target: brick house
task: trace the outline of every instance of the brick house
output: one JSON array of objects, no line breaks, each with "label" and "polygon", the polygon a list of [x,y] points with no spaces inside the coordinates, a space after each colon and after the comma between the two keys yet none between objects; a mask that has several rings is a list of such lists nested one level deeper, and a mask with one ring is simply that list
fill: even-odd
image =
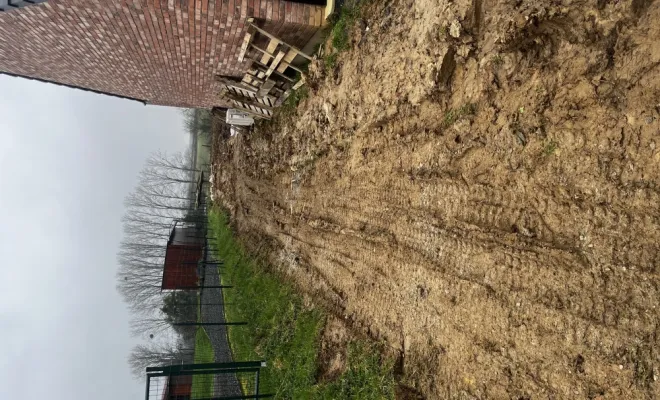
[{"label": "brick house", "polygon": [[325,6],[280,0],[0,0],[0,73],[43,81],[141,101],[145,103],[170,106],[207,108],[225,105],[217,93],[221,89],[215,79],[216,75],[241,76],[245,68],[237,60],[248,17],[253,17],[260,26],[295,46],[304,47],[319,30],[325,19]]}]

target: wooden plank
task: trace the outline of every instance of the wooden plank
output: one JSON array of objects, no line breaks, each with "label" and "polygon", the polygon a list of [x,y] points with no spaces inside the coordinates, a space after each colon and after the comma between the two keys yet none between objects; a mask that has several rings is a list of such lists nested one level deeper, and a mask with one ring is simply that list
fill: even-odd
[{"label": "wooden plank", "polygon": [[272,62],[265,74],[266,76],[264,77],[268,78],[278,66],[281,61],[284,57],[286,52],[280,51]]},{"label": "wooden plank", "polygon": [[[276,50],[280,43],[278,40],[271,39],[266,49],[267,53],[270,54],[274,54],[275,50]],[[263,64],[268,64],[269,60],[271,59],[271,55],[264,54],[261,59],[260,62]]]},{"label": "wooden plank", "polygon": [[293,61],[297,55],[295,52],[290,49],[289,50],[284,59],[285,62],[289,63]]},{"label": "wooden plank", "polygon": [[289,82],[293,82],[294,80],[295,79],[288,76],[283,73],[282,73],[275,71],[275,74],[280,77]]},{"label": "wooden plank", "polygon": [[224,85],[228,88],[236,88],[247,91],[252,93],[256,93],[257,89],[250,86],[248,86],[241,82],[237,82],[223,77],[216,77],[216,80]]},{"label": "wooden plank", "polygon": [[[287,81],[293,82],[294,80],[294,79],[288,76],[283,73],[277,71],[277,70],[273,72],[275,73],[274,74],[282,78]],[[263,68],[269,69],[267,68],[269,67],[265,65],[260,63],[259,61],[252,61],[256,64]]]},{"label": "wooden plank", "polygon": [[253,86],[255,85],[248,85],[250,84],[246,85],[250,88],[251,88],[252,92],[256,94],[257,90],[258,92],[258,87]]},{"label": "wooden plank", "polygon": [[255,112],[258,113],[262,115],[268,115],[268,116],[272,115],[272,112],[269,110],[262,109],[258,107],[255,107]]},{"label": "wooden plank", "polygon": [[290,89],[286,91],[277,99],[274,106],[277,107],[281,106],[284,102],[290,95],[291,94],[291,90]]},{"label": "wooden plank", "polygon": [[274,96],[267,93],[263,96],[258,94],[259,93],[246,92],[247,94],[240,93],[237,95],[241,96],[258,101],[268,106],[272,106],[272,105],[276,99]]},{"label": "wooden plank", "polygon": [[251,92],[255,94],[258,92],[260,85],[256,84],[253,84],[252,81],[244,80],[242,83],[247,86],[251,88]]},{"label": "wooden plank", "polygon": [[270,110],[267,109],[262,107],[257,106],[250,104],[246,104],[244,101],[242,106],[253,111],[254,113],[261,114],[270,114]]},{"label": "wooden plank", "polygon": [[256,118],[270,119],[272,114],[270,113],[256,112],[248,108],[235,104],[234,104],[233,108],[246,112]]},{"label": "wooden plank", "polygon": [[256,94],[257,93],[246,90],[243,90],[241,89],[237,91],[237,94],[245,97],[249,97],[252,98],[256,96]]},{"label": "wooden plank", "polygon": [[259,47],[251,43],[250,46],[255,49],[262,53],[274,58],[275,56],[275,55],[266,51],[266,50]]},{"label": "wooden plank", "polygon": [[256,107],[245,104],[243,102],[237,101],[233,100],[235,101],[232,101],[234,107],[239,109],[246,110],[256,115],[260,115],[264,114],[264,111],[262,110],[257,109]]},{"label": "wooden plank", "polygon": [[239,63],[243,62],[250,43],[253,37],[252,33],[248,32],[247,32],[244,38],[243,42],[241,46],[241,50],[238,59]]},{"label": "wooden plank", "polygon": [[255,101],[256,99],[247,98],[240,96],[235,95],[230,93],[225,93],[225,97],[231,100],[238,101],[243,103],[246,105],[250,105],[252,106],[269,110],[272,108]]},{"label": "wooden plank", "polygon": [[283,63],[278,67],[277,71],[281,73],[284,73],[287,67],[291,66],[290,64],[295,58],[297,54],[293,51],[289,50],[285,56],[283,60]]},{"label": "wooden plank", "polygon": [[235,89],[229,92],[230,93],[240,97],[244,97],[249,99],[253,99],[257,97],[255,93],[244,90],[242,90],[238,88],[232,88]]},{"label": "wooden plank", "polygon": [[285,91],[277,100],[274,105],[274,107],[278,107],[282,105],[287,98],[291,95],[292,91],[297,89],[303,85],[305,81],[303,80],[305,79],[300,79],[292,88]]},{"label": "wooden plank", "polygon": [[315,14],[315,25],[319,27],[321,27],[323,24],[323,19],[324,9],[320,8],[317,8]]},{"label": "wooden plank", "polygon": [[253,24],[253,20],[248,19],[248,24],[260,33],[268,37],[273,41],[277,41],[277,42],[285,45],[298,54],[307,59],[311,61],[312,57],[303,52],[299,49],[293,46],[288,44],[275,36]]},{"label": "wooden plank", "polygon": [[265,83],[265,80],[259,78],[255,76],[251,76],[252,82],[256,83],[258,85],[254,85],[258,87],[259,87]]},{"label": "wooden plank", "polygon": [[262,97],[266,96],[275,85],[275,81],[268,79],[262,86],[258,92],[258,96]]},{"label": "wooden plank", "polygon": [[296,83],[292,88],[292,90],[295,90],[301,87],[305,82],[304,78],[302,78],[297,82]]},{"label": "wooden plank", "polygon": [[302,74],[303,72],[302,70],[295,66],[291,64],[284,62],[283,61],[280,65],[279,69],[278,67],[279,72],[283,74],[286,70],[286,68],[290,68]]},{"label": "wooden plank", "polygon": [[269,99],[267,95],[263,95],[265,96],[259,96],[254,98],[256,101],[269,107],[271,106],[270,103]]},{"label": "wooden plank", "polygon": [[244,75],[244,82],[253,86],[258,89],[264,82],[256,77],[249,74]]}]

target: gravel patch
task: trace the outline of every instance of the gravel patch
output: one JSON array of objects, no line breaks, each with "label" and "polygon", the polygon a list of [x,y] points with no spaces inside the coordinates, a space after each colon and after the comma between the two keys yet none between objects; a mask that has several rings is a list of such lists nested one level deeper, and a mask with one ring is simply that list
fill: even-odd
[{"label": "gravel patch", "polygon": [[[224,307],[220,305],[223,301],[222,289],[202,289],[200,298],[202,317],[202,322],[212,323],[225,322]],[[204,328],[208,335],[216,356],[216,362],[224,363],[233,361],[231,350],[228,339],[226,326],[205,326]],[[240,385],[235,374],[217,374],[215,380],[215,387],[214,396],[238,396],[242,395]],[[204,286],[220,286],[220,281],[218,271],[215,266],[210,265],[205,270]],[[211,257],[207,256],[207,262]]]}]

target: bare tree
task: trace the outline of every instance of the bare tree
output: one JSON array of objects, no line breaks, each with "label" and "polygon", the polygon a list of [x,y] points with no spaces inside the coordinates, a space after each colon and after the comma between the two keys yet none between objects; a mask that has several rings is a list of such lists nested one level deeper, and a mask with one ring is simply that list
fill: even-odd
[{"label": "bare tree", "polygon": [[168,365],[192,362],[193,354],[193,350],[185,347],[183,341],[179,340],[174,343],[156,343],[136,345],[132,350],[128,358],[128,363],[132,373],[135,378],[139,379],[143,378],[146,368],[150,366],[155,366]]},{"label": "bare tree", "polygon": [[119,292],[124,298],[130,310],[137,315],[148,315],[162,305],[162,301],[160,289],[162,278],[162,264],[158,270],[152,266],[148,267],[144,267],[136,263],[125,263],[122,270],[119,274],[120,281],[117,286]]},{"label": "bare tree", "polygon": [[175,170],[193,172],[197,170],[194,167],[194,161],[192,158],[192,154],[190,150],[186,150],[185,152],[178,152],[170,154],[164,152],[158,151],[151,153],[144,165],[148,168],[154,168],[157,170]]},{"label": "bare tree", "polygon": [[161,290],[166,247],[174,221],[185,221],[198,218],[192,206],[194,195],[192,191],[197,175],[191,153],[176,153],[170,155],[156,151],[149,157],[140,173],[137,186],[125,199],[126,212],[122,219],[124,235],[118,253],[117,289],[124,299],[133,315],[130,324],[131,334],[145,338],[169,336],[173,334],[179,338],[171,344],[155,344],[136,346],[129,358],[129,364],[134,374],[141,376],[145,366],[162,363],[181,355],[177,345],[183,340],[194,340],[195,326],[177,325],[181,322],[195,322],[197,317],[196,296],[193,300],[194,306],[190,304],[181,304],[170,294],[163,294]]},{"label": "bare tree", "polygon": [[171,326],[164,318],[148,318],[137,314],[129,323],[132,336],[137,337],[141,337],[152,336],[166,332]]},{"label": "bare tree", "polygon": [[183,126],[186,131],[190,133],[194,133],[197,129],[197,125],[195,109],[183,109],[181,111],[183,118]]},{"label": "bare tree", "polygon": [[140,174],[138,185],[125,199],[126,213],[122,219],[124,236],[118,256],[119,267],[118,276],[118,289],[133,312],[142,314],[152,312],[162,303],[159,284],[162,279],[162,270],[166,245],[174,220],[182,220],[191,210],[191,197],[189,188],[194,177],[194,169],[188,156],[182,152],[170,155],[160,152],[155,152],[149,158]]},{"label": "bare tree", "polygon": [[184,129],[192,135],[201,135],[210,132],[211,126],[211,115],[208,110],[198,109],[186,109],[181,111],[184,118]]}]

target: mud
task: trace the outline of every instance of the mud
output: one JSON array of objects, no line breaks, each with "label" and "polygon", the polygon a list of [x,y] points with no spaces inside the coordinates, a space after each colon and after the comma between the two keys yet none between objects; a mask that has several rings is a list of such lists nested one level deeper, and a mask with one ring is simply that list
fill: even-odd
[{"label": "mud", "polygon": [[327,71],[320,61],[311,67],[310,97],[300,105],[297,114],[257,128],[254,134],[214,140],[215,197],[229,210],[239,235],[268,240],[272,258],[304,291],[325,304],[354,328],[385,342],[400,355],[402,383],[430,398],[557,399],[650,399],[660,397],[659,321],[660,259],[660,1],[452,1],[404,0],[377,3],[364,8],[365,16],[351,32],[352,50],[341,54],[337,67]]}]

